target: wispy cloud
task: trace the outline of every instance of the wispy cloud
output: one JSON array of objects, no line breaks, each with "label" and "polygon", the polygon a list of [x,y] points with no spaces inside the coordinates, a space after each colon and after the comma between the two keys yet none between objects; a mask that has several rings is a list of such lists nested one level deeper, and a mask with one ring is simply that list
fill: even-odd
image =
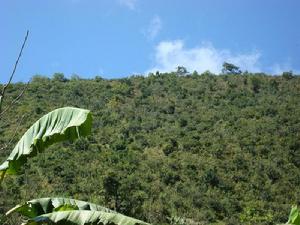
[{"label": "wispy cloud", "polygon": [[61,63],[58,61],[54,61],[49,65],[54,69],[56,69],[61,66]]},{"label": "wispy cloud", "polygon": [[291,59],[287,59],[285,62],[281,63],[276,63],[271,66],[268,70],[271,74],[276,75],[280,75],[284,72],[291,71],[295,74],[300,74],[300,70],[299,70],[295,68],[293,68],[291,61]]},{"label": "wispy cloud", "polygon": [[157,15],[155,15],[151,20],[149,25],[147,29],[143,32],[146,37],[151,40],[155,38],[161,30],[162,28],[162,23],[161,18]]},{"label": "wispy cloud", "polygon": [[119,4],[124,6],[130,9],[131,10],[137,9],[136,8],[137,0],[118,0]]},{"label": "wispy cloud", "polygon": [[283,72],[291,70],[291,69],[290,65],[286,64],[287,63],[283,64],[279,64],[277,63],[273,65],[272,64],[270,71],[273,75],[281,75]]},{"label": "wispy cloud", "polygon": [[224,49],[218,49],[214,47],[211,43],[203,43],[199,46],[192,48],[185,48],[183,40],[176,40],[172,41],[165,41],[161,42],[156,46],[155,51],[154,66],[146,72],[152,72],[159,71],[164,72],[173,71],[178,66],[184,66],[190,71],[196,70],[201,73],[208,70],[214,73],[220,73],[222,69],[223,62],[229,62],[234,64],[238,66],[243,70],[247,70],[253,72],[257,72],[261,71],[259,60],[261,55],[258,51],[254,51],[249,53],[243,53],[233,54],[230,50]]}]

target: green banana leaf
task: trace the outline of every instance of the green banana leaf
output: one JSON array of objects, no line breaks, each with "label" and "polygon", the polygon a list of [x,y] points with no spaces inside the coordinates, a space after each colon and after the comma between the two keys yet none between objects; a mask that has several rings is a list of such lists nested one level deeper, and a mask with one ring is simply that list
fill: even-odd
[{"label": "green banana leaf", "polygon": [[15,174],[19,172],[21,166],[26,163],[27,159],[35,156],[40,152],[50,145],[57,142],[67,140],[73,140],[81,136],[85,136],[91,133],[92,117],[90,111],[88,110],[70,107],[66,107],[57,109],[47,114],[41,118],[30,127],[22,137],[17,144],[7,159],[0,167],[0,183],[4,177],[5,173],[10,174]]},{"label": "green banana leaf", "polygon": [[292,206],[292,207],[289,217],[287,224],[300,225],[300,212],[297,206]]},{"label": "green banana leaf", "polygon": [[139,220],[117,213],[112,213],[100,211],[82,210],[73,210],[69,211],[62,211],[45,214],[39,216],[29,220],[22,225],[33,225],[46,224],[69,225],[85,225],[96,224],[107,225],[105,224],[114,225],[149,225],[149,224]]},{"label": "green banana leaf", "polygon": [[6,213],[6,215],[8,215],[14,212],[17,212],[29,218],[33,218],[41,215],[58,211],[79,210],[101,211],[106,212],[113,213],[117,213],[114,211],[99,205],[94,204],[89,202],[66,198],[41,198],[39,199],[35,199],[25,202],[27,203],[17,205]]}]

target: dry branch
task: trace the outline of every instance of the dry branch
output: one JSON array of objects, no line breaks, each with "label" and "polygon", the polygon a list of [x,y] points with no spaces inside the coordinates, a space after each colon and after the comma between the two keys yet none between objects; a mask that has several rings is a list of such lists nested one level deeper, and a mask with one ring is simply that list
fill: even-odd
[{"label": "dry branch", "polygon": [[[22,55],[23,50],[27,41],[28,35],[29,35],[29,31],[27,29],[26,35],[23,42],[21,49],[20,48],[19,54],[15,63],[14,67],[10,76],[7,84],[4,85],[2,90],[0,94],[0,114],[2,111],[2,106],[3,100],[5,96],[5,93],[7,88],[11,83],[15,73],[20,59]],[[20,96],[19,98],[23,95],[22,92],[24,91],[22,91]]]}]

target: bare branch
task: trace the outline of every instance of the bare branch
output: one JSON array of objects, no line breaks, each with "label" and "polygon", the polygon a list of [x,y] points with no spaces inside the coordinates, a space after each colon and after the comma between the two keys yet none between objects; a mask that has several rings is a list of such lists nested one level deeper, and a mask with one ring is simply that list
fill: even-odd
[{"label": "bare branch", "polygon": [[28,82],[23,89],[19,95],[14,99],[12,101],[1,113],[0,111],[0,119],[3,117],[4,113],[10,109],[14,104],[16,104],[19,99],[23,96],[29,85],[29,82]]},{"label": "bare branch", "polygon": [[0,186],[4,178],[6,171],[5,171],[1,173],[0,178]]},{"label": "bare branch", "polygon": [[17,126],[14,132],[14,133],[8,143],[7,144],[6,143],[4,147],[0,148],[0,150],[6,149],[12,142],[15,137],[16,137],[17,133],[18,132],[21,125],[24,120],[25,116],[24,114],[23,116],[19,117],[18,121],[19,121]]},{"label": "bare branch", "polygon": [[28,35],[29,35],[29,31],[27,29],[26,35],[21,48],[17,59],[15,63],[14,67],[9,79],[8,83],[4,85],[1,93],[0,94],[0,111],[1,113],[1,108],[2,104],[5,94],[5,92],[7,88],[10,84],[11,83],[15,73],[20,59],[22,55],[23,50],[27,41]]}]

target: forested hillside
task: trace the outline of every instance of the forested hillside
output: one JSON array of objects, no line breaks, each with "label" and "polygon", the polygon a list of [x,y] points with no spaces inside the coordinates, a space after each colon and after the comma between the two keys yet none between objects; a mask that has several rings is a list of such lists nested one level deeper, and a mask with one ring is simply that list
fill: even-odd
[{"label": "forested hillside", "polygon": [[[55,74],[51,79],[40,76],[34,76],[23,98],[10,110],[0,117],[0,163],[5,160],[23,133],[41,116],[59,107],[72,106],[89,109],[93,115],[93,128],[91,136],[72,142],[56,144],[29,161],[20,176],[8,176],[4,181],[0,190],[0,224],[18,225],[20,218],[12,217],[6,218],[2,215],[9,209],[20,202],[39,197],[56,196],[71,197],[96,203],[154,224],[272,224],[286,222],[291,205],[300,203],[300,77],[287,74],[283,76],[268,76],[263,74],[215,75],[208,72],[200,75],[195,73],[183,76],[176,72],[151,74],[147,77],[137,76],[122,79],[108,80],[98,77],[88,80],[74,76],[68,80],[61,74]],[[6,103],[18,95],[25,83],[15,83],[7,89]]]}]

